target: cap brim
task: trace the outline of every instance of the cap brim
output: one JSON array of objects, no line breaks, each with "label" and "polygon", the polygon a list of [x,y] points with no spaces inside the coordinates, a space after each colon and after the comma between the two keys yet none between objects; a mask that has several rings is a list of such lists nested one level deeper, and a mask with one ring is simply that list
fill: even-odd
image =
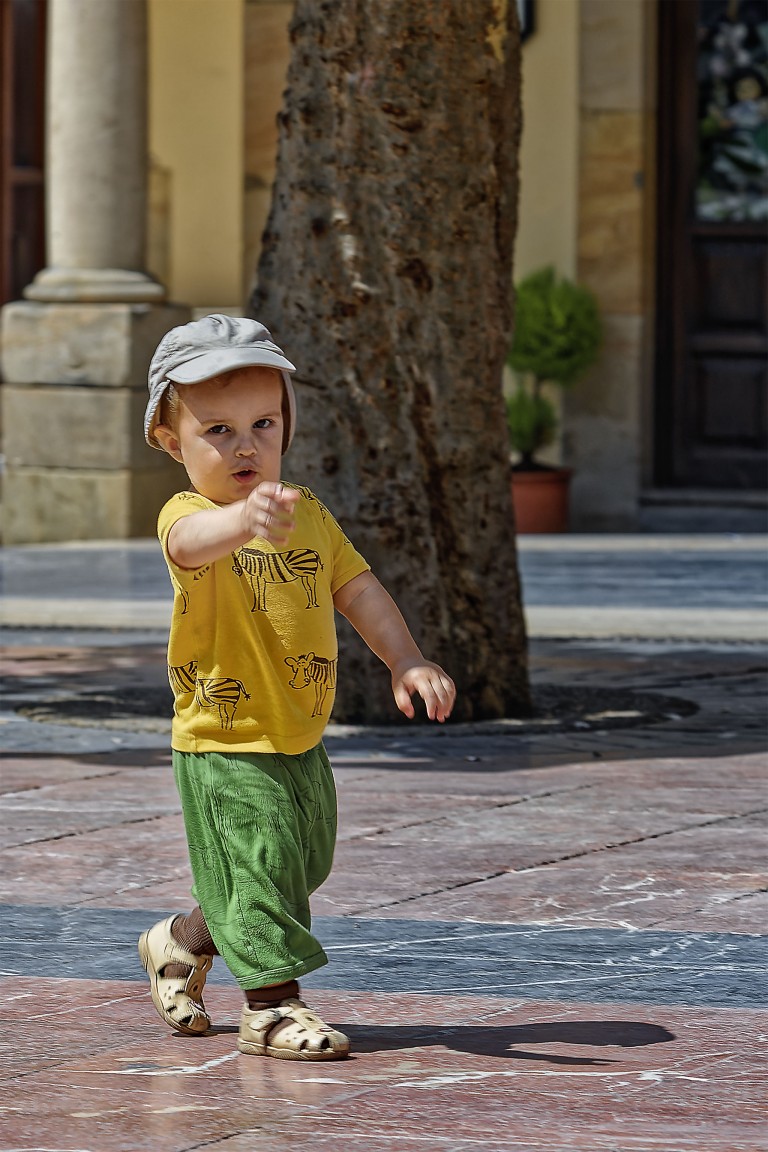
[{"label": "cap brim", "polygon": [[166,377],[175,383],[186,384],[198,383],[228,371],[243,367],[254,366],[270,367],[289,372],[295,372],[295,366],[283,356],[272,351],[251,346],[238,348],[234,347],[210,351],[186,361],[182,364],[168,371]]}]

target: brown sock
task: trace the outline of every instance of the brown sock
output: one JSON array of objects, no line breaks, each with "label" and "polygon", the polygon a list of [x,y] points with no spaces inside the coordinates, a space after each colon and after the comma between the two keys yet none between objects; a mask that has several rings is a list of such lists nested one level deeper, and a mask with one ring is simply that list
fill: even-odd
[{"label": "brown sock", "polygon": [[294,980],[277,985],[262,987],[244,992],[248,1004],[248,1008],[252,1011],[258,1011],[271,1008],[288,998],[298,998],[300,993],[298,982]]},{"label": "brown sock", "polygon": [[[171,928],[171,934],[176,942],[188,951],[195,955],[219,955],[218,951],[211,937],[201,909],[198,905],[189,915],[179,915],[174,921]],[[187,965],[173,963],[165,966],[164,975],[174,978],[185,978],[192,969]]]}]

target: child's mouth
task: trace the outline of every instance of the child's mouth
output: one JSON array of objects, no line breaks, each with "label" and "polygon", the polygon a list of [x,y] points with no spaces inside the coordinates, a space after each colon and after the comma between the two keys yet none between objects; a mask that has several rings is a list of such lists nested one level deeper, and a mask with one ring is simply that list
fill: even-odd
[{"label": "child's mouth", "polygon": [[245,483],[251,480],[255,475],[254,469],[243,469],[233,474],[236,480],[241,483]]}]

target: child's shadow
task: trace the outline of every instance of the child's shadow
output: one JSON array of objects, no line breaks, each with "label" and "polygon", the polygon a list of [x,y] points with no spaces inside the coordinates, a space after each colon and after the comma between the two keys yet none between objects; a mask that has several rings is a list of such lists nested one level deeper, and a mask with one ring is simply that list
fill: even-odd
[{"label": "child's shadow", "polygon": [[570,1044],[581,1047],[637,1047],[672,1041],[676,1037],[664,1027],[643,1022],[618,1020],[584,1021],[573,1020],[526,1024],[518,1026],[457,1027],[338,1025],[350,1038],[353,1054],[389,1050],[439,1046],[474,1055],[507,1059],[545,1061],[552,1064],[582,1066],[612,1064],[615,1060],[527,1051],[521,1045]]}]

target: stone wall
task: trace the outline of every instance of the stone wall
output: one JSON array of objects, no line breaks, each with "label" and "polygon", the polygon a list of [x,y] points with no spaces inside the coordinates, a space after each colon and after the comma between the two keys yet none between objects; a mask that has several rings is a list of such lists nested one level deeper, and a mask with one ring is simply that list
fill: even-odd
[{"label": "stone wall", "polygon": [[3,424],[12,434],[6,435],[2,536],[5,544],[154,536],[159,508],[184,483],[183,471],[166,454],[146,447],[142,432],[147,393],[147,367],[156,346],[166,330],[190,318],[187,308],[149,304],[48,304],[18,301],[3,308],[1,337],[4,384],[2,390]]},{"label": "stone wall", "polygon": [[577,278],[597,295],[605,326],[605,345],[599,362],[567,397],[563,460],[574,469],[572,493],[572,527],[577,530],[627,530],[637,526],[639,496],[644,470],[646,415],[652,368],[653,271],[654,255],[655,36],[656,3],[644,0],[580,0],[580,133],[578,251]]},{"label": "stone wall", "polygon": [[148,133],[151,161],[148,265],[167,287],[169,298],[211,311],[220,307],[242,304],[243,216],[243,28],[244,0],[148,0]]}]

